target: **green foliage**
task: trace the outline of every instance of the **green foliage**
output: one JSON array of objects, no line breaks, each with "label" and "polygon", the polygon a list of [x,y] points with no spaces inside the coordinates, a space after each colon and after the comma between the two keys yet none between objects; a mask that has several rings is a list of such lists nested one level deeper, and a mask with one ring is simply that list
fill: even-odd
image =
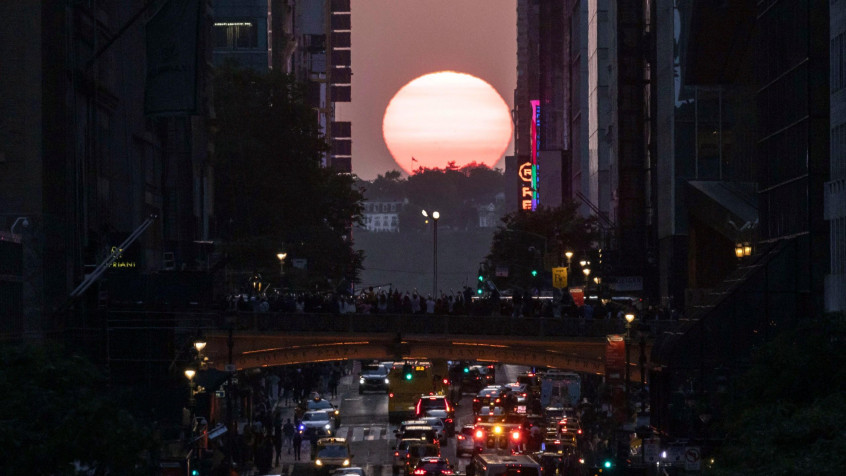
[{"label": "green foliage", "polygon": [[215,80],[215,110],[217,121],[214,133],[215,153],[215,212],[219,234],[226,242],[225,250],[230,256],[230,262],[250,271],[255,270],[272,275],[280,269],[275,253],[287,251],[289,265],[294,258],[308,259],[309,276],[337,280],[356,276],[361,267],[361,256],[353,250],[348,234],[349,227],[361,220],[363,194],[355,185],[355,178],[322,166],[322,155],[328,148],[319,130],[315,113],[305,102],[302,86],[290,76],[277,72],[259,72],[227,64],[218,69]]},{"label": "green foliage", "polygon": [[427,227],[419,212],[424,209],[430,211],[437,210],[441,213],[440,226],[456,229],[469,229],[477,227],[478,217],[477,206],[493,204],[501,211],[504,204],[497,202],[496,194],[505,192],[505,181],[502,171],[498,169],[491,169],[483,164],[472,163],[459,168],[453,163],[444,168],[420,168],[404,180],[399,171],[389,171],[370,182],[360,182],[361,187],[366,189],[365,193],[368,200],[377,201],[398,200],[407,200],[408,204],[399,214],[400,232],[419,232]]},{"label": "green foliage", "polygon": [[505,215],[493,238],[490,251],[486,258],[485,273],[487,277],[493,278],[497,266],[509,267],[509,278],[496,278],[497,286],[501,289],[530,286],[534,281],[531,273],[532,269],[549,271],[553,265],[566,265],[565,250],[571,250],[577,253],[587,253],[593,246],[598,237],[598,228],[594,217],[585,218],[577,213],[577,203],[569,202],[555,208],[540,207],[534,212],[516,212]]},{"label": "green foliage", "polygon": [[73,463],[89,468],[93,474],[150,474],[144,456],[153,448],[150,430],[142,426],[110,397],[105,380],[91,363],[80,356],[65,353],[55,348],[4,345],[0,347],[3,365],[0,369],[0,392],[3,396],[3,403],[0,407],[0,463],[4,474],[46,474],[65,475],[76,474]]},{"label": "green foliage", "polygon": [[842,474],[846,465],[846,358],[843,351],[846,340],[846,316],[840,314],[805,320],[794,330],[786,331],[756,352],[751,368],[734,383],[733,399],[727,406],[725,415],[720,420],[727,439],[716,458],[715,474],[738,475]]}]

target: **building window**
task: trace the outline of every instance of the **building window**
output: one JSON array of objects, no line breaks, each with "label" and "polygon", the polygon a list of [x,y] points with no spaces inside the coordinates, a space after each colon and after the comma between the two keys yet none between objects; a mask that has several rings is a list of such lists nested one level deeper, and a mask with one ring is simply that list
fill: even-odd
[{"label": "building window", "polygon": [[246,49],[258,47],[258,30],[254,21],[220,21],[214,23],[214,45],[216,49]]}]

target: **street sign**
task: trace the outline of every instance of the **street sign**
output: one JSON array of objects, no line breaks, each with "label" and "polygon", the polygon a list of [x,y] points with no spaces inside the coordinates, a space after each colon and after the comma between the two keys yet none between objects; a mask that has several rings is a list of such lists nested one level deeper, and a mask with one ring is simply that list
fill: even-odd
[{"label": "street sign", "polygon": [[686,471],[701,471],[701,452],[699,447],[686,447],[685,450],[684,462]]},{"label": "street sign", "polygon": [[553,267],[552,270],[553,283],[553,287],[560,289],[568,287],[568,276],[566,267]]}]

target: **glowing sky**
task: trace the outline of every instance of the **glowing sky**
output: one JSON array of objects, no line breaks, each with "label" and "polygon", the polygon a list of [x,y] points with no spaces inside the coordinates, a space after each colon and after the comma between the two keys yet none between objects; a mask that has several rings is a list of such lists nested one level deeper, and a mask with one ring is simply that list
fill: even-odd
[{"label": "glowing sky", "polygon": [[[386,171],[399,169],[383,139],[382,130],[383,116],[391,99],[404,85],[421,76],[440,71],[457,71],[469,74],[490,83],[511,109],[516,79],[516,0],[352,0],[352,103],[337,105],[336,120],[351,121],[353,137],[353,172],[363,179],[372,179]],[[511,154],[513,141],[506,147],[506,154]],[[504,162],[500,160],[496,166],[504,169]],[[408,162],[402,167],[410,167],[410,156]]]},{"label": "glowing sky", "polygon": [[453,160],[459,167],[473,162],[482,163],[492,166],[500,159],[510,143],[512,127],[509,107],[492,86],[476,77],[458,72],[439,72],[422,76],[405,85],[391,100],[386,110],[383,122],[384,139],[397,164],[407,172],[418,167],[437,167],[442,168]]}]

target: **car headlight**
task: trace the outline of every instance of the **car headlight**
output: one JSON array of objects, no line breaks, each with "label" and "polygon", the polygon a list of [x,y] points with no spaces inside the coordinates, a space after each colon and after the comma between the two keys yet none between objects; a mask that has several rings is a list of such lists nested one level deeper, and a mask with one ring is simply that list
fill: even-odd
[{"label": "car headlight", "polygon": [[350,461],[349,459],[345,459],[343,462],[343,466],[348,466],[350,465]]},{"label": "car headlight", "polygon": [[317,466],[321,466],[323,465],[322,461],[318,458],[319,459],[315,459],[315,465]]},{"label": "car headlight", "polygon": [[359,381],[361,385],[365,384],[365,380],[364,378],[360,378],[360,381]]},{"label": "car headlight", "polygon": [[386,378],[385,377],[384,382],[387,386],[389,384],[389,380],[390,379]]},{"label": "car headlight", "polygon": [[327,430],[330,430],[331,429],[331,425],[330,424],[326,424],[325,426],[324,424],[324,428]]},{"label": "car headlight", "polygon": [[339,410],[335,410],[334,413],[336,416],[339,415]]}]

